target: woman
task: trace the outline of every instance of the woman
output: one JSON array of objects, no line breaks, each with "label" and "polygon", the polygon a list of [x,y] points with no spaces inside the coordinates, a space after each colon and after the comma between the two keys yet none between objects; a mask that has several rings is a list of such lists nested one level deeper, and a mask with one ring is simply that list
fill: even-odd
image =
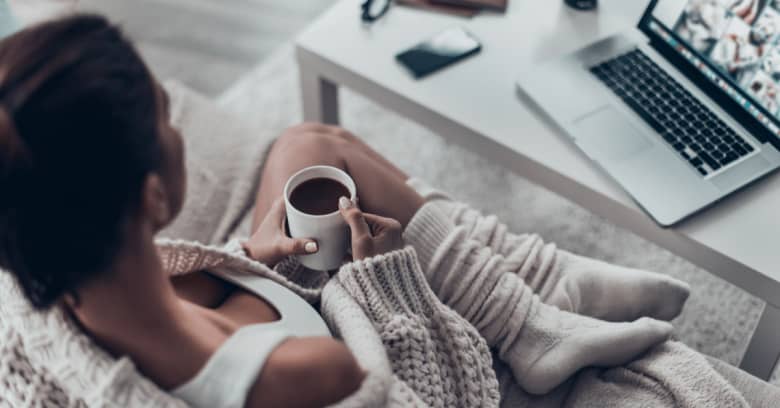
[{"label": "woman", "polygon": [[[678,315],[689,292],[686,284],[661,275],[612,266],[561,251],[533,236],[510,234],[495,220],[420,188],[414,190],[405,174],[351,135],[334,127],[311,124],[293,128],[277,140],[266,162],[258,190],[251,237],[238,247],[200,252],[221,258],[186,257],[197,244],[177,243],[156,247],[154,235],[178,215],[185,193],[184,153],[180,135],[169,125],[167,96],[121,33],[98,16],[75,16],[26,29],[0,43],[0,210],[0,265],[11,273],[31,304],[40,311],[59,307],[96,343],[113,356],[129,356],[140,372],[171,394],[198,406],[322,406],[344,400],[361,387],[367,375],[348,347],[330,336],[329,327],[305,300],[317,301],[310,290],[274,277],[306,273],[289,256],[317,251],[313,240],[287,238],[283,232],[282,186],[292,173],[311,164],[327,164],[347,170],[357,182],[360,207],[344,198],[339,208],[351,230],[353,262],[345,264],[334,278],[364,311],[383,340],[397,377],[429,404],[496,405],[498,385],[487,348],[491,347],[525,392],[547,394],[586,366],[608,367],[627,363],[669,337],[672,325],[652,318],[668,320]],[[412,350],[426,355],[423,368],[408,366],[413,353],[397,346],[412,341],[417,334],[424,337]],[[262,275],[224,278],[230,266]],[[407,380],[409,373],[436,382],[422,385]],[[194,271],[194,265],[221,265],[206,271]],[[463,382],[467,375],[481,380],[479,384]]]}]

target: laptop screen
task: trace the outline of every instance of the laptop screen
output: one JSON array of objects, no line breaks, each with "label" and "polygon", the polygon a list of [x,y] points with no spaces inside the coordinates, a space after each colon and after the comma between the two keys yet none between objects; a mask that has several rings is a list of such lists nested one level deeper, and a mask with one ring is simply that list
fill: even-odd
[{"label": "laptop screen", "polygon": [[720,90],[775,136],[780,136],[779,122],[780,118],[780,0],[658,0],[650,19],[645,20],[646,28],[670,45],[672,49],[689,62]]}]

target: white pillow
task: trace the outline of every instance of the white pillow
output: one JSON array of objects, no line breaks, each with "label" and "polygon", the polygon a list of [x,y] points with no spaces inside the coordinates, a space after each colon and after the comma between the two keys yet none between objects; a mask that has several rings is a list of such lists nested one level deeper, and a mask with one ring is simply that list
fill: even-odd
[{"label": "white pillow", "polygon": [[185,141],[187,176],[187,194],[183,210],[174,223],[161,232],[161,236],[169,238],[179,238],[199,241],[205,243],[220,243],[225,241],[252,207],[264,158],[277,133],[252,126],[234,115],[224,110],[205,97],[175,81],[168,81],[163,84],[171,99],[171,119],[173,126],[180,130]]}]

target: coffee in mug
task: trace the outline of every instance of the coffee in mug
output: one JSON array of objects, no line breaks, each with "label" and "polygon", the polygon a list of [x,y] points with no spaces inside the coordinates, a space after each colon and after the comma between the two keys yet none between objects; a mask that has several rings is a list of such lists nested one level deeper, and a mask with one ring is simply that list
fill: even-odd
[{"label": "coffee in mug", "polygon": [[341,197],[347,197],[355,203],[356,195],[356,185],[350,176],[340,169],[330,166],[313,166],[301,170],[293,175],[287,182],[284,189],[284,195],[288,229],[291,237],[316,239],[318,246],[318,253],[297,256],[299,261],[308,268],[322,271],[338,269],[349,249],[349,230],[339,211],[338,202]]},{"label": "coffee in mug", "polygon": [[290,195],[290,203],[297,209],[307,214],[314,215],[325,215],[339,210],[338,203],[340,197],[350,197],[349,189],[338,181],[330,178],[322,177],[308,180],[295,187]]}]

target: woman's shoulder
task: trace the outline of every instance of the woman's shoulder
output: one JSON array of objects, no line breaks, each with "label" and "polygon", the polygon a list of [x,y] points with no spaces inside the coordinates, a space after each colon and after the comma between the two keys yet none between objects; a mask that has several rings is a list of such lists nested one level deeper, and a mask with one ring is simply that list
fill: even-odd
[{"label": "woman's shoulder", "polygon": [[328,337],[292,337],[283,329],[268,324],[258,324],[243,327],[227,338],[190,380],[172,390],[171,394],[197,406],[251,407],[294,406],[321,406],[341,400],[359,388],[363,373],[352,354],[343,343]]},{"label": "woman's shoulder", "polygon": [[343,342],[328,337],[293,338],[279,345],[269,356],[262,371],[253,385],[247,397],[246,407],[297,406],[327,406],[342,400],[359,389],[366,374],[352,353]]}]

